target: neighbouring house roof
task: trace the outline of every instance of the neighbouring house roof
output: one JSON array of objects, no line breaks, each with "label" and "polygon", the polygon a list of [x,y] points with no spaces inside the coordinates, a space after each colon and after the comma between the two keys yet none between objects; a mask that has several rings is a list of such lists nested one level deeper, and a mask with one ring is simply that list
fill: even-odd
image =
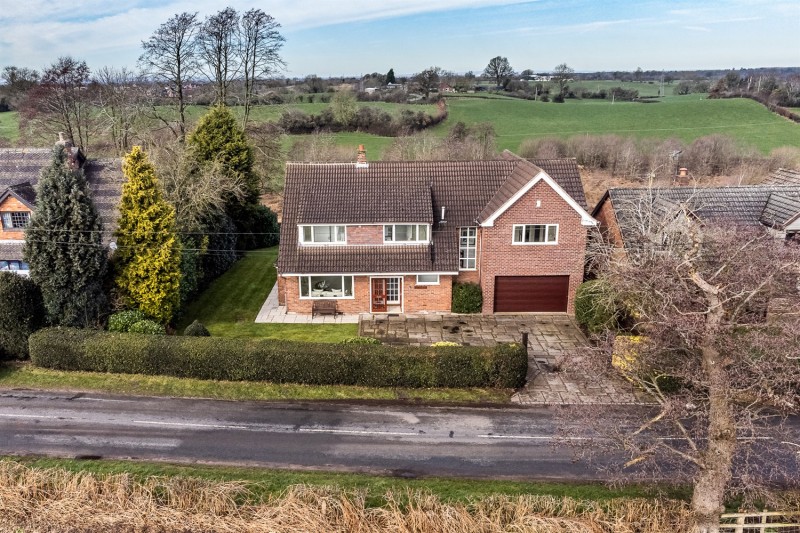
[{"label": "neighbouring house roof", "polygon": [[[459,264],[457,231],[459,227],[479,225],[481,213],[490,205],[500,205],[543,170],[531,162],[505,153],[502,159],[478,161],[458,161],[370,162],[368,168],[356,168],[354,164],[287,163],[280,250],[276,267],[282,273],[457,272]],[[391,223],[432,223],[431,243],[427,246],[299,246],[297,224],[377,224]],[[545,166],[554,169],[553,183],[566,195],[575,194],[580,199],[572,201],[584,205],[585,197],[574,160],[561,164],[556,160],[545,160]],[[441,221],[441,207],[445,207],[445,220]]]},{"label": "neighbouring house roof", "polygon": [[793,185],[800,186],[800,170],[793,170],[780,168],[771,174],[761,185],[776,185],[780,186],[787,185]]},{"label": "neighbouring house roof", "polygon": [[35,204],[36,194],[35,190],[28,181],[7,187],[0,195],[0,205],[11,195],[32,210]]},{"label": "neighbouring house roof", "polygon": [[[39,181],[42,169],[50,165],[53,157],[53,150],[45,148],[16,148],[12,149],[0,149],[0,195],[13,194],[30,205],[34,205],[36,198],[35,189]],[[86,160],[82,165],[92,197],[103,226],[105,242],[109,242],[116,226],[119,215],[118,206],[124,179],[121,168],[121,161],[117,159],[107,160]],[[13,259],[17,257],[6,257],[14,247],[19,247],[21,260],[21,245],[3,242],[0,246],[0,259]],[[79,161],[85,161],[74,147],[72,153],[79,157]]]},{"label": "neighbouring house roof", "polygon": [[645,210],[651,210],[654,216],[676,211],[678,207],[685,206],[692,215],[703,221],[739,226],[761,227],[766,226],[781,229],[800,214],[800,185],[758,185],[751,186],[710,187],[704,188],[676,187],[668,188],[616,188],[608,190],[593,211],[593,216],[597,215],[605,202],[610,201],[612,206],[624,241],[632,242],[635,237],[631,232],[638,226],[635,218]]}]

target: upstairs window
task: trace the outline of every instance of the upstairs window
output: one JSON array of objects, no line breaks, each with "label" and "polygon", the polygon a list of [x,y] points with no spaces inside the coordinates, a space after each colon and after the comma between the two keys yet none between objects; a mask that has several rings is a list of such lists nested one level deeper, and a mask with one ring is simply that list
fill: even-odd
[{"label": "upstairs window", "polygon": [[396,224],[392,225],[384,225],[384,243],[425,243],[429,242],[428,229],[428,225],[424,224]]},{"label": "upstairs window", "polygon": [[27,227],[30,221],[30,212],[2,212],[1,214],[3,229],[7,230],[19,229],[23,229]]},{"label": "upstairs window", "polygon": [[300,236],[302,244],[346,244],[346,227],[343,225],[306,225],[300,227]]},{"label": "upstairs window", "polygon": [[513,244],[557,244],[558,234],[558,224],[530,224],[528,225],[514,225],[513,230]]}]

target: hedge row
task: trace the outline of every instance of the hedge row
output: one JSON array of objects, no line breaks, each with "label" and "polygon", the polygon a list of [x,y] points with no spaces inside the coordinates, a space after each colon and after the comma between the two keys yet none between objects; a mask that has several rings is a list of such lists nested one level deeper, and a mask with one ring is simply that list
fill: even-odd
[{"label": "hedge row", "polygon": [[330,384],[384,387],[488,387],[515,388],[523,386],[527,369],[527,354],[521,344],[504,344],[493,348],[475,347],[395,347],[371,344],[325,344],[268,340],[201,337],[158,336],[49,327],[30,336],[30,356],[34,365],[53,369],[171,376],[212,380],[263,381],[278,383]]}]

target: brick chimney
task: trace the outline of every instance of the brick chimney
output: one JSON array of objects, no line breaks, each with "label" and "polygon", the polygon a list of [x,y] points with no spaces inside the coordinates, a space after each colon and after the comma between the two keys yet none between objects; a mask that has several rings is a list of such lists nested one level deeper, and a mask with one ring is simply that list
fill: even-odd
[{"label": "brick chimney", "polygon": [[683,167],[679,168],[674,180],[674,186],[688,186],[690,183],[690,176],[687,168]]},{"label": "brick chimney", "polygon": [[368,168],[368,164],[366,155],[366,151],[363,144],[359,145],[357,159],[355,167],[358,168]]},{"label": "brick chimney", "polygon": [[64,132],[59,132],[59,138],[55,145],[57,147],[63,147],[66,154],[69,166],[73,169],[77,169],[81,167],[85,161],[85,157],[80,149],[74,146],[73,142],[69,139],[67,139]]}]

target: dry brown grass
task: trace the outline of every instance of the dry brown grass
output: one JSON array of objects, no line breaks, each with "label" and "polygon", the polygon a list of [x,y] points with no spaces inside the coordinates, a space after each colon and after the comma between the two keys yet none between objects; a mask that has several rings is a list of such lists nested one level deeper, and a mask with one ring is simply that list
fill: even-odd
[{"label": "dry brown grass", "polygon": [[294,486],[278,497],[254,504],[248,484],[236,482],[215,482],[189,478],[168,478],[152,477],[141,483],[128,474],[103,476],[85,473],[73,473],[60,469],[36,469],[12,462],[1,462],[0,467],[0,531],[7,532],[270,532],[348,532],[367,533],[385,531],[406,533],[521,532],[560,533],[573,532],[656,533],[689,530],[690,516],[685,503],[668,500],[618,499],[602,503],[546,496],[530,495],[516,497],[496,496],[480,499],[468,504],[449,504],[425,492],[386,493],[384,507],[367,507],[364,492],[346,491],[333,487]]}]

